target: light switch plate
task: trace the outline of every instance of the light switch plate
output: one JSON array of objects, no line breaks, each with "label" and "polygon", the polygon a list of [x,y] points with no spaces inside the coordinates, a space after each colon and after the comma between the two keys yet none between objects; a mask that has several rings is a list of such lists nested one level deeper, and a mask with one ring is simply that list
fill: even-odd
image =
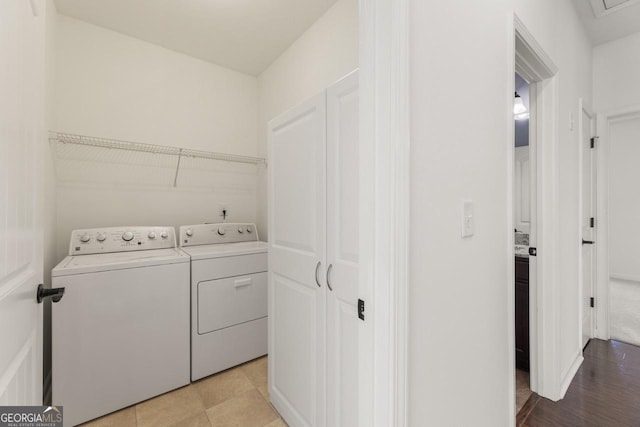
[{"label": "light switch plate", "polygon": [[467,199],[462,201],[462,215],[461,234],[463,238],[469,237],[473,236],[474,232],[474,223],[473,200]]}]

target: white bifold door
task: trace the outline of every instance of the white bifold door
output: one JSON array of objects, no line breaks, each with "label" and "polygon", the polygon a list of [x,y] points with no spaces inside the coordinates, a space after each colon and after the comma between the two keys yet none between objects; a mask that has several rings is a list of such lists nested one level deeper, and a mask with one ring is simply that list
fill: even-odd
[{"label": "white bifold door", "polygon": [[269,131],[269,389],[271,401],[290,426],[354,426],[358,424],[357,378],[358,342],[357,292],[358,286],[358,125],[358,75],[355,71],[321,93],[270,122]]}]

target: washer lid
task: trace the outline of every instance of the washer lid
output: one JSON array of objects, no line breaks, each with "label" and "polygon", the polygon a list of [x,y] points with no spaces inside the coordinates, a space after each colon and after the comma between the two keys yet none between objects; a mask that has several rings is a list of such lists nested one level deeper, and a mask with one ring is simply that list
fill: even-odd
[{"label": "washer lid", "polygon": [[266,253],[268,249],[268,245],[266,242],[258,241],[251,242],[244,242],[221,244],[206,245],[183,247],[182,250],[191,256],[191,260],[197,260],[224,257],[262,253]]},{"label": "washer lid", "polygon": [[189,257],[179,249],[172,248],[170,249],[160,249],[129,252],[110,253],[68,256],[55,267],[52,271],[52,277],[84,273],[153,266],[189,262]]}]

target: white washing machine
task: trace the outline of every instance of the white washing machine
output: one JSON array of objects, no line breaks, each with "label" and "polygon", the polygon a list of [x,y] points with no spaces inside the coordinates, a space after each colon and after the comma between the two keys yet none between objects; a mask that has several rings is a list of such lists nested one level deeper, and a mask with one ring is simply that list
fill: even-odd
[{"label": "white washing machine", "polygon": [[259,241],[255,224],[220,223],[216,224],[200,224],[180,227],[180,246],[191,258],[191,326],[191,379],[196,380],[267,354],[267,243]]},{"label": "white washing machine", "polygon": [[171,227],[118,227],[72,231],[68,256],[52,270],[52,286],[65,288],[64,298],[52,306],[52,398],[56,405],[64,405],[65,425],[75,425],[117,410],[190,383],[189,331],[190,327],[189,276],[189,257],[176,247],[175,230]]}]

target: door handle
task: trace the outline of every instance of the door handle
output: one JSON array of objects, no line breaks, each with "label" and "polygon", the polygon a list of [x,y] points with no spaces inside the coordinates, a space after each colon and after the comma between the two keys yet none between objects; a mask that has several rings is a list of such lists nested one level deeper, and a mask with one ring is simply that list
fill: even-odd
[{"label": "door handle", "polygon": [[327,275],[326,279],[327,281],[327,285],[330,291],[333,291],[333,288],[330,282],[330,272],[331,272],[333,267],[332,264],[330,264],[327,270]]},{"label": "door handle", "polygon": [[41,284],[39,284],[37,290],[37,302],[42,303],[45,298],[51,298],[54,303],[56,303],[60,301],[64,295],[65,289],[64,287],[58,288],[52,288],[50,289],[46,288]]},{"label": "door handle", "polygon": [[321,265],[321,263],[319,260],[316,266],[315,273],[315,280],[318,287],[321,287],[321,285],[318,278],[318,271]]},{"label": "door handle", "polygon": [[591,245],[595,244],[595,241],[590,241],[582,239],[582,245],[589,244],[587,245]]}]

